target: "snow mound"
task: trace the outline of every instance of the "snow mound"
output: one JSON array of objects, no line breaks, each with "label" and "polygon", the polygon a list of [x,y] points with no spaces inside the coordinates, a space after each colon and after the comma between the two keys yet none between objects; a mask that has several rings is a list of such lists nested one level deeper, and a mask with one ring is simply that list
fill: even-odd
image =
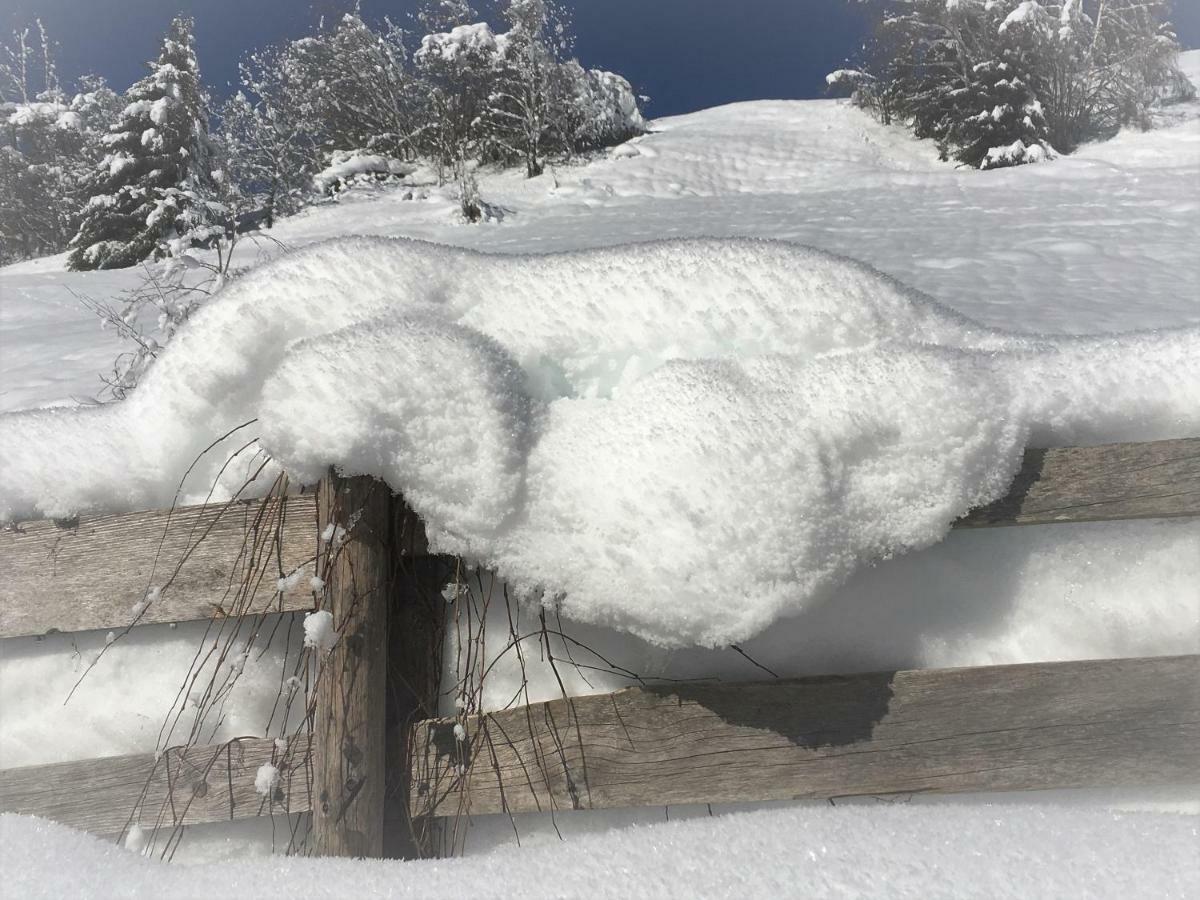
[{"label": "snow mound", "polygon": [[6,862],[6,888],[24,898],[293,896],[299,884],[308,898],[465,896],[477,897],[636,898],[678,897],[717,898],[804,896],[814,897],[973,898],[1195,896],[1200,888],[1195,861],[1197,816],[1170,814],[1124,814],[1078,808],[1040,808],[1024,806],[908,807],[901,805],[769,810],[633,827],[508,853],[422,862],[366,861],[280,857],[187,866],[169,866],[48,821],[10,815],[0,816],[0,854]]},{"label": "snow mound", "polygon": [[194,468],[181,499],[230,493],[271,454],[259,483],[281,466],[297,479],[317,479],[328,465],[384,478],[426,519],[434,547],[500,570],[521,593],[556,603],[572,618],[618,626],[655,642],[719,645],[746,639],[783,614],[810,608],[863,564],[936,543],[963,511],[1003,494],[1026,444],[1168,437],[1200,433],[1200,329],[1095,338],[1047,338],[986,329],[858,263],[807,248],[764,241],[674,241],[545,256],[495,256],[408,241],[357,238],[331,242],[276,260],[232,284],[185,328],[130,401],[92,411],[44,410],[0,417],[0,495],[5,519],[170,503],[181,475],[216,437],[242,426]]}]

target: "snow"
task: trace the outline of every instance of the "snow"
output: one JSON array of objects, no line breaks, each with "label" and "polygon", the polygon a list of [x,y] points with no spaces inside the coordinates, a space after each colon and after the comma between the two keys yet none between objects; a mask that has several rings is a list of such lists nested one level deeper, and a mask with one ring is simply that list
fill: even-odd
[{"label": "snow", "polygon": [[304,636],[304,646],[313,648],[320,653],[327,653],[337,644],[338,636],[331,612],[324,610],[306,614],[303,622]]},{"label": "snow", "polygon": [[177,101],[168,96],[164,96],[148,104],[148,113],[151,121],[156,125],[161,126],[167,123],[172,108],[177,105]]},{"label": "snow", "polygon": [[784,896],[929,898],[1132,897],[1184,898],[1200,892],[1200,870],[1195,865],[1198,817],[1047,809],[1005,805],[931,808],[902,806],[780,809],[652,825],[578,837],[566,842],[477,858],[415,862],[375,862],[295,857],[171,867],[53,823],[9,815],[0,817],[0,852],[6,863],[6,888],[25,898],[208,896],[293,896],[301,884],[306,898],[338,898],[348,896],[427,897],[431,896],[597,898],[727,898]]},{"label": "snow", "polygon": [[[160,731],[182,685],[187,682],[198,645],[217,636],[204,622],[175,625],[147,625],[136,628],[106,647],[106,631],[6,639],[0,643],[0,768],[68,761],[160,749]],[[284,620],[273,642],[261,641],[247,658],[219,721],[211,719],[199,735],[202,742],[221,741],[244,735],[261,735],[280,692],[280,672],[296,652],[286,641],[290,623]],[[185,740],[200,712],[189,707],[176,726],[162,734],[163,746]],[[216,672],[215,661],[203,664],[195,683],[203,686]],[[273,635],[278,617],[270,617],[261,631]],[[104,657],[81,682],[85,669],[104,650]],[[277,716],[274,724],[288,734],[296,723],[281,723]]]},{"label": "snow", "polygon": [[421,40],[421,45],[413,56],[418,62],[425,58],[439,58],[448,61],[456,60],[460,55],[477,54],[486,58],[503,56],[509,41],[507,34],[496,34],[486,22],[456,26],[448,32],[425,35]]},{"label": "snow", "polygon": [[[1053,154],[1047,151],[1046,147],[1038,143],[1027,145],[1019,139],[1011,144],[989,148],[981,167],[985,169],[1012,164],[1016,161],[1023,161],[1027,163],[1037,163],[1053,158]],[[993,118],[1000,118],[997,114],[1004,115],[998,106],[993,112]]]},{"label": "snow", "polygon": [[[527,494],[528,479],[561,486],[568,462],[535,453],[547,438],[610,467],[596,475],[614,508],[586,511],[619,522],[619,505],[644,498],[622,479],[622,449],[604,428],[653,429],[652,394],[670,426],[707,436],[700,409],[719,416],[741,389],[766,386],[782,396],[819,382],[803,399],[817,447],[866,452],[843,481],[920,473],[887,464],[909,448],[941,486],[957,476],[962,493],[870,526],[903,526],[914,547],[939,535],[953,508],[1015,461],[1021,427],[1031,444],[1092,442],[1194,432],[1196,285],[1200,280],[1200,122],[1195,105],[1173,108],[1153,132],[1130,132],[1038,167],[967,173],[938,162],[934,150],[838,101],[740,103],[661,121],[611,155],[533,178],[480,171],[483,198],[510,211],[501,225],[463,227],[452,190],[352,192],[278,224],[271,233],[293,251],[273,268],[258,265],[267,245],[243,244],[237,264],[259,268],[232,284],[206,321],[224,324],[212,359],[187,350],[186,330],[141,402],[65,415],[27,412],[0,427],[40,430],[78,471],[75,485],[22,485],[29,449],[0,457],[3,500],[28,509],[149,506],[171,498],[181,467],[215,434],[237,425],[226,413],[254,408],[274,384],[281,414],[268,424],[291,462],[350,451],[364,462],[402,466],[455,540],[515,561],[540,526],[553,534],[549,496]],[[951,533],[937,544],[854,570],[845,583],[738,646],[780,675],[1198,652],[1200,645],[1200,523],[1183,519]],[[114,644],[67,707],[60,704],[105,633],[0,641],[0,766],[150,751],[204,628],[140,627]],[[140,272],[65,273],[62,256],[0,268],[0,408],[77,406],[118,351],[69,291],[107,299],[138,283]],[[763,678],[763,672],[731,649],[666,648],[564,615],[563,630],[615,663],[648,678]],[[217,737],[261,733],[280,688],[281,647],[250,656]],[[501,657],[501,640],[488,642],[489,677],[471,710],[509,704],[525,671],[531,701],[559,695],[555,674],[537,652]],[[767,495],[728,491],[715,460],[665,471],[698,507],[670,524],[678,533],[713,527],[695,509],[722,508],[735,517]],[[679,595],[703,602],[702,580],[726,577],[712,566],[697,575],[668,557],[653,581],[663,615],[680,615]],[[185,846],[210,840],[232,854],[270,848],[271,822],[190,830]],[[888,409],[864,387],[889,372],[904,373],[885,388],[908,405],[894,443],[868,447],[861,438]],[[428,437],[465,455],[454,480],[427,478],[434,460],[396,460],[395,448]],[[577,847],[583,832],[663,815],[659,809],[597,818],[557,816],[557,824]],[[617,673],[559,667],[569,693],[612,690],[630,683]],[[1086,846],[1046,831],[1019,852],[1025,866]],[[516,256],[510,261],[422,245],[358,239],[313,245],[344,234],[411,237]],[[1200,805],[1195,785],[1124,795],[1126,805]],[[955,440],[943,474],[918,450],[939,416]],[[846,523],[821,515],[795,558],[811,562]],[[715,236],[719,242],[644,246],[594,255],[581,251],[655,238]],[[769,592],[730,612],[729,630],[772,612]],[[771,237],[864,261],[872,268],[794,247],[726,239]],[[793,464],[765,435],[754,445],[767,468]],[[1184,867],[1153,866],[1149,843],[1126,871],[1161,875]],[[938,390],[953,369],[951,402],[918,401],[924,385]],[[472,575],[463,602],[495,593],[488,575]],[[513,841],[509,820],[472,822],[472,835],[493,832]],[[755,414],[804,415],[765,393]],[[492,635],[507,635],[506,608],[495,603],[486,615]],[[644,612],[614,604],[599,621],[631,623]],[[397,358],[383,349],[389,340],[443,362]],[[520,817],[521,838],[554,831],[549,821]],[[912,859],[936,851],[943,834],[921,830],[917,851]],[[960,412],[973,391],[986,415],[971,423]],[[203,496],[211,470],[203,466],[185,494]],[[514,510],[508,520],[473,514],[473,489],[482,510]],[[694,420],[664,399],[696,398]],[[877,807],[854,828],[868,829],[892,807]],[[1183,55],[1184,68],[1200,78],[1200,52]],[[209,368],[189,387],[189,356]],[[839,391],[856,402],[829,421]],[[331,340],[348,353],[343,363],[319,349]],[[831,579],[855,560],[824,559]],[[368,424],[388,440],[355,444]],[[731,459],[740,478],[753,473],[753,459]],[[552,543],[547,552],[570,563],[570,546]],[[286,398],[287,380],[315,391]],[[868,853],[872,859],[894,839],[879,837]],[[648,565],[653,553],[634,545],[634,559]],[[1000,443],[978,454],[990,428]],[[265,424],[234,436],[264,438]],[[454,412],[430,417],[440,401]],[[676,534],[653,534],[660,548]]]},{"label": "snow", "polygon": [[314,185],[319,192],[327,192],[343,185],[349,180],[355,177],[364,175],[385,178],[389,177],[400,178],[408,175],[416,170],[417,165],[392,158],[360,151],[336,151],[332,154],[330,165],[314,176]]},{"label": "snow", "polygon": [[1035,0],[1023,0],[1005,19],[998,28],[1002,34],[1011,26],[1035,22],[1046,15],[1045,9]]},{"label": "snow", "polygon": [[82,121],[79,114],[62,102],[38,101],[27,103],[15,103],[11,102],[0,104],[0,114],[6,117],[7,124],[14,127],[24,127],[36,124],[40,121],[51,123],[57,128],[65,130],[82,130]]},{"label": "snow", "polygon": [[864,78],[865,74],[859,70],[849,69],[838,69],[827,74],[825,79],[827,84],[831,86],[846,83],[853,84]]},{"label": "snow", "polygon": [[256,772],[254,782],[255,793],[268,798],[272,798],[280,782],[280,769],[272,764],[262,764]]},{"label": "snow", "polygon": [[199,459],[181,496],[230,495],[266,452],[298,482],[315,482],[330,465],[383,478],[424,517],[434,547],[500,571],[521,596],[544,596],[575,620],[606,623],[659,643],[716,646],[746,640],[784,615],[814,608],[860,566],[937,543],[961,513],[1004,494],[1032,432],[1039,445],[1200,434],[1200,328],[1096,340],[1022,335],[986,329],[856,263],[792,245],[746,240],[691,240],[544,256],[492,256],[411,242],[346,238],[287,255],[244,276],[197,314],[128,402],[100,409],[33,411],[0,418],[0,490],[7,518],[169,505],[183,473],[216,436],[254,420],[229,448],[257,436],[261,447],[226,467],[227,450]]}]

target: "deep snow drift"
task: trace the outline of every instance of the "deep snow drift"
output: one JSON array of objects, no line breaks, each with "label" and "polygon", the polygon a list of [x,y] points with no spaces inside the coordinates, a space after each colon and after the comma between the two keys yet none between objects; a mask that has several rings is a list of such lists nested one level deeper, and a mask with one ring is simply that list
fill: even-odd
[{"label": "deep snow drift", "polygon": [[609,898],[877,897],[902,898],[1061,898],[1194,897],[1199,890],[1197,817],[1167,814],[1124,814],[1092,810],[1043,809],[998,804],[972,807],[872,807],[781,809],[660,824],[574,838],[571,842],[466,859],[401,863],[326,859],[282,858],[171,868],[42,819],[0,816],[0,856],[5,862],[6,889],[23,898],[257,897],[358,897]]},{"label": "deep snow drift", "polygon": [[537,257],[489,256],[414,242],[348,239],[289,254],[234,283],[195,317],[128,402],[97,410],[48,410],[0,417],[0,490],[7,518],[169,504],[182,473],[214,438],[255,419],[196,469],[183,497],[203,497],[217,478],[226,497],[261,455],[225,468],[229,452],[252,436],[295,480],[314,481],[329,465],[386,479],[423,516],[436,548],[499,571],[519,593],[555,599],[572,619],[610,624],[660,643],[722,645],[747,639],[781,615],[808,608],[862,565],[936,543],[960,514],[1005,492],[1031,434],[1038,443],[1183,436],[1200,432],[1200,329],[1097,339],[1018,336],[981,327],[857,263],[781,243],[732,240],[677,241]]}]

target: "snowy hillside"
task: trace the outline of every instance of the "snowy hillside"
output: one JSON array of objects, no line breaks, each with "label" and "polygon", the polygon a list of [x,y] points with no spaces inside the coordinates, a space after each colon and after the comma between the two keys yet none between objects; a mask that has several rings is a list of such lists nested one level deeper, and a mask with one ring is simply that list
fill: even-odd
[{"label": "snowy hillside", "polygon": [[[789,240],[860,259],[987,325],[1015,330],[1081,333],[1200,323],[1194,298],[1200,218],[1193,186],[1200,174],[1200,118],[1193,108],[1180,122],[1158,131],[1124,135],[1048,166],[977,173],[938,163],[933,145],[915,141],[902,130],[883,127],[842,101],[756,102],[728,106],[655,122],[652,133],[613,150],[609,159],[554,171],[526,182],[517,172],[481,179],[484,198],[509,212],[501,225],[461,226],[449,191],[399,189],[309,210],[279,225],[272,235],[293,248],[341,234],[402,235],[499,252],[545,252],[680,236],[756,236]],[[108,298],[138,279],[132,271],[63,274],[65,256],[0,268],[0,340],[5,348],[0,408],[17,409],[91,396],[118,347],[97,337],[95,318],[80,307],[70,291]],[[259,251],[245,248],[246,263],[254,263]],[[1198,51],[1190,51],[1184,63],[1194,67]]]},{"label": "snowy hillside", "polygon": [[[1200,522],[1189,519],[945,533],[960,512],[1003,492],[1025,446],[1200,435],[1200,104],[1176,108],[1150,133],[1127,133],[1048,164],[980,173],[937,161],[934,149],[840,101],[755,102],[657,121],[650,132],[595,159],[527,180],[514,173],[480,175],[481,193],[503,220],[465,226],[450,192],[427,183],[352,193],[277,224],[273,243],[242,243],[238,262],[249,269],[187,327],[131,400],[97,410],[44,412],[94,395],[120,344],[75,297],[109,298],[138,284],[138,270],[68,274],[61,256],[0,268],[0,409],[23,412],[0,418],[0,506],[7,518],[169,503],[182,470],[213,437],[254,416],[273,455],[304,478],[333,461],[389,478],[425,515],[440,546],[502,569],[514,583],[564,591],[569,632],[625,669],[650,677],[762,677],[741,651],[778,675],[1198,652],[1200,648]],[[0,641],[0,768],[152,749],[201,630],[153,626],[114,646],[68,707],[60,703],[106,636],[95,634]],[[248,664],[218,736],[255,733],[275,697],[284,646]],[[559,684],[544,662],[497,660],[481,690],[484,708],[508,703],[527,674],[531,701],[556,695]],[[196,830],[201,856],[250,856],[271,847],[270,822]],[[1020,812],[1002,836],[1003,851],[1022,859],[1076,821]],[[1186,854],[1196,821],[1146,819],[1141,847],[1164,841],[1164,871]],[[1090,797],[1092,804],[1200,809],[1196,788]],[[970,845],[981,816],[956,809],[961,829],[920,813],[918,836]],[[563,672],[569,691],[602,693],[628,684],[621,674]],[[512,841],[512,824],[478,819],[468,851]],[[1127,847],[1109,812],[1088,812],[1097,847]],[[824,823],[798,846],[815,860],[846,826]],[[43,837],[7,820],[4,840],[29,855]],[[521,837],[553,835],[554,822],[519,816]],[[908,833],[899,810],[887,810],[880,841]],[[640,819],[612,813],[582,818],[588,829]],[[204,494],[217,467],[197,470],[191,491]],[[617,247],[634,241],[699,237],[712,240]],[[705,840],[699,827],[662,840]],[[1200,50],[1184,66],[1200,81]],[[795,827],[795,812],[762,827]],[[853,867],[842,858],[831,891]]]}]

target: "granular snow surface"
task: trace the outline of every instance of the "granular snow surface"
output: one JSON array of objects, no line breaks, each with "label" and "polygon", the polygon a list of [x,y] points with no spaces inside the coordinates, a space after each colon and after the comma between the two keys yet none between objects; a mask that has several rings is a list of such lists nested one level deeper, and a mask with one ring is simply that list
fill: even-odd
[{"label": "granular snow surface", "polygon": [[347,897],[610,898],[883,897],[918,900],[934,898],[1106,898],[1153,897],[1163,900],[1194,897],[1200,890],[1200,869],[1194,864],[1200,847],[1197,816],[997,805],[967,807],[874,807],[778,809],[659,824],[579,837],[563,843],[463,859],[403,863],[283,858],[171,867],[41,819],[0,816],[0,856],[5,862],[5,889],[22,898],[154,898],[165,897],[343,898]]},{"label": "granular snow surface", "polygon": [[[506,213],[502,222],[463,226],[446,189],[357,190],[276,225],[276,245],[243,243],[236,258],[248,270],[188,326],[127,403],[78,409],[121,347],[72,294],[108,299],[139,284],[140,272],[65,273],[61,256],[0,268],[0,409],[23,412],[0,419],[0,502],[6,518],[169,504],[183,470],[214,437],[258,417],[206,457],[185,486],[185,499],[202,498],[233,448],[258,438],[228,469],[218,495],[261,464],[265,450],[300,478],[315,478],[327,462],[384,476],[426,515],[438,545],[500,568],[514,587],[561,600],[564,630],[600,655],[574,647],[585,668],[553,667],[533,647],[519,660],[499,638],[487,643],[480,709],[559,695],[614,690],[630,682],[605,660],[649,679],[783,675],[1200,652],[1200,523],[1193,519],[945,532],[958,513],[1003,491],[1024,447],[1200,435],[1200,106],[1175,107],[1152,132],[1131,132],[1045,165],[984,173],[938,163],[934,149],[837,101],[740,103],[653,123],[653,131],[595,160],[526,180],[513,173],[481,174],[483,198]],[[66,707],[61,703],[105,640],[104,633],[0,640],[0,764],[6,767],[155,749],[161,721],[202,637],[203,625],[139,628],[112,646]],[[304,630],[296,621],[290,644],[250,658],[215,738],[256,732],[277,699],[283,650],[298,651]],[[272,845],[270,820],[196,829],[185,843],[215,858],[266,852]],[[505,637],[511,624],[493,579],[481,573],[462,600],[484,609],[489,633]],[[1085,851],[1020,819],[1037,839],[1020,845],[1025,858]],[[1120,802],[1200,809],[1195,785]],[[1127,871],[1161,874],[1147,837]],[[521,834],[554,833],[549,820],[519,816]],[[635,813],[609,813],[581,829],[640,820]],[[947,864],[947,894],[975,888]],[[941,834],[914,828],[932,853]],[[1200,51],[1183,56],[1196,79]],[[508,819],[488,831],[513,837]],[[445,679],[460,677],[451,651]]]},{"label": "granular snow surface", "polygon": [[[494,256],[414,242],[353,238],[321,244],[278,259],[235,282],[198,313],[128,401],[98,409],[33,411],[0,417],[0,492],[5,517],[68,517],[82,511],[168,506],[184,473],[216,436],[253,421],[230,445],[258,435],[261,449],[298,481],[313,482],[330,466],[385,479],[424,518],[434,548],[500,572],[521,595],[557,598],[562,612],[576,620],[613,625],[660,644],[721,646],[748,639],[779,617],[811,608],[860,566],[938,542],[959,515],[1006,492],[1025,445],[1200,435],[1200,328],[1092,339],[1011,334],[980,326],[856,263],[793,245],[740,239],[675,241],[543,256]],[[201,501],[219,481],[218,498],[232,495],[260,454],[230,466],[224,447],[193,468],[181,498]]]}]

